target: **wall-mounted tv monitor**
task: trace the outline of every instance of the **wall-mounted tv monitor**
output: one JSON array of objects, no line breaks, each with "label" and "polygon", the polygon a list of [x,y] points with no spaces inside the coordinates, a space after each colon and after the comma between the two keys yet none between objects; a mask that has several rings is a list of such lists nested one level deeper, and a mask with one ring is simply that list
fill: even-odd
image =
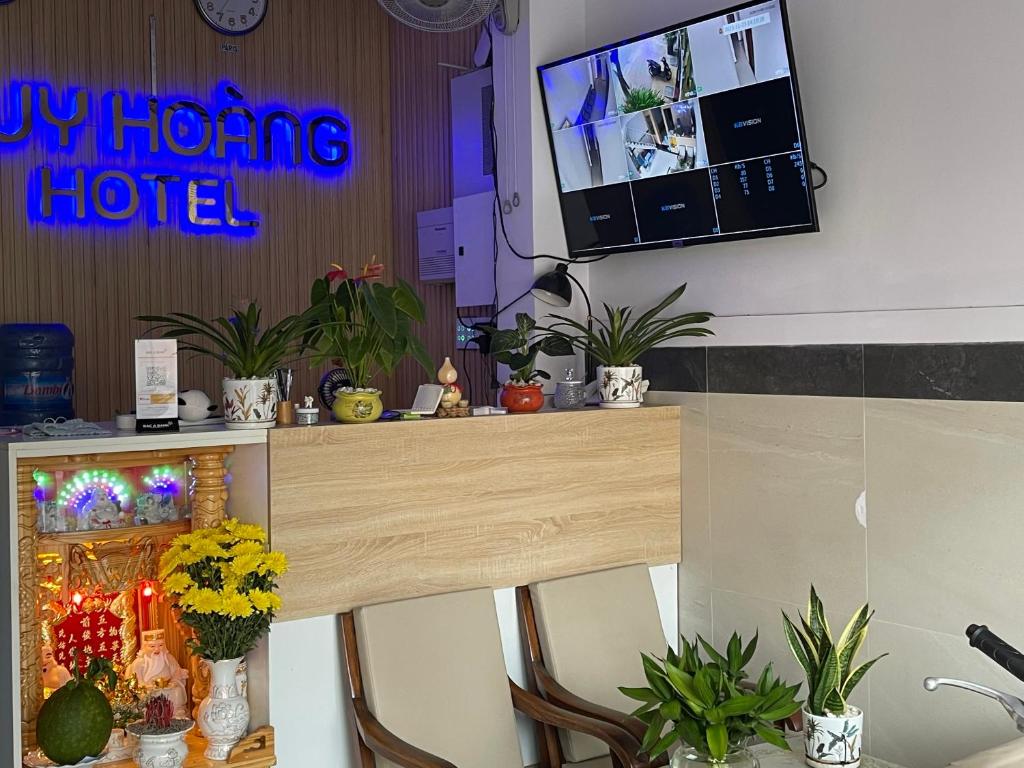
[{"label": "wall-mounted tv monitor", "polygon": [[561,207],[570,256],[585,259],[621,252],[817,231],[818,226],[785,0],[760,0],[539,67],[541,88],[560,192]]}]

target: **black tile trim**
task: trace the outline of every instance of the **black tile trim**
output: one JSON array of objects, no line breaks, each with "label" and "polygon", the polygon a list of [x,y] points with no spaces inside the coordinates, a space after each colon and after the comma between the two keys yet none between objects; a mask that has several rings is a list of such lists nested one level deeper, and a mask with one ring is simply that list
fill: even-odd
[{"label": "black tile trim", "polygon": [[831,345],[665,348],[653,350],[641,360],[653,391],[662,391],[919,399],[1024,402],[1024,342],[992,343],[879,345]]}]

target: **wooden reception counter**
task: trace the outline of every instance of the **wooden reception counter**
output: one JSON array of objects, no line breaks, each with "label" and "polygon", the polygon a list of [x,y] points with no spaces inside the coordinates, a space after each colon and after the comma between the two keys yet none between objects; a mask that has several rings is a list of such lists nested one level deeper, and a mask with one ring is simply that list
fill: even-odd
[{"label": "wooden reception counter", "polygon": [[[273,548],[285,551],[292,569],[281,580],[282,621],[336,614],[364,604],[479,587],[496,588],[627,564],[671,564],[680,560],[680,412],[675,406],[618,411],[554,411],[528,415],[230,431],[214,425],[161,436],[111,432],[108,436],[51,440],[0,437],[0,496],[7,500],[9,525],[0,527],[0,613],[17,618],[0,637],[10,663],[0,667],[0,764],[19,764],[22,749],[34,745],[35,717],[43,698],[39,658],[49,624],[45,608],[53,600],[67,601],[73,588],[123,591],[155,578],[157,557],[174,533],[215,523],[226,514],[268,527]],[[90,532],[45,534],[39,527],[41,482],[48,476],[79,477],[82,472],[130,474],[135,467],[177,463],[188,465],[191,517],[169,525],[140,526]],[[227,765],[271,766],[275,761],[270,719],[269,658],[263,645],[248,657],[252,740]],[[162,601],[148,620],[170,631],[177,622]],[[189,662],[182,635],[173,642],[183,664]],[[205,692],[193,686],[197,702]],[[202,684],[193,667],[193,683]]]},{"label": "wooden reception counter", "polygon": [[680,560],[680,415],[677,407],[651,407],[632,410],[549,411],[530,415],[274,429],[268,435],[271,539],[274,547],[287,553],[292,569],[281,581],[282,621],[333,614],[364,604],[470,588],[515,586],[537,580],[634,563],[669,564]]}]

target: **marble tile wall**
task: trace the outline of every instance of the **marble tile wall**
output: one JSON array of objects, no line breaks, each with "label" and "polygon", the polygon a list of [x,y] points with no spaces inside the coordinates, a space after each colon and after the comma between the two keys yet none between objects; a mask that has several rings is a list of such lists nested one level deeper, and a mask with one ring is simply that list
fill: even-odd
[{"label": "marble tile wall", "polygon": [[[963,632],[969,623],[985,623],[1011,643],[1024,647],[1024,402],[999,402],[1014,395],[1015,345],[991,345],[958,353],[949,346],[921,352],[854,347],[718,354],[713,350],[686,351],[684,373],[672,374],[670,354],[654,365],[654,379],[704,382],[688,391],[654,391],[652,401],[682,404],[683,559],[679,569],[679,621],[682,634],[700,633],[722,644],[733,630],[761,635],[757,664],[772,660],[784,676],[801,679],[781,631],[781,613],[802,610],[810,582],[817,586],[839,625],[866,599],[877,611],[865,654],[891,653],[872,670],[854,700],[867,711],[866,739],[869,752],[909,768],[940,768],[953,760],[1020,736],[997,702],[954,689],[925,692],[921,680],[929,675],[964,677],[1024,696],[1024,686],[969,646]],[[788,363],[808,375],[820,369],[823,395],[804,385],[792,388],[779,373]],[[888,391],[886,398],[850,394],[840,373],[844,368],[874,391]],[[897,361],[869,374],[872,359]],[[992,361],[999,352],[1010,353],[1003,367]],[[758,370],[775,373],[757,382]]]}]

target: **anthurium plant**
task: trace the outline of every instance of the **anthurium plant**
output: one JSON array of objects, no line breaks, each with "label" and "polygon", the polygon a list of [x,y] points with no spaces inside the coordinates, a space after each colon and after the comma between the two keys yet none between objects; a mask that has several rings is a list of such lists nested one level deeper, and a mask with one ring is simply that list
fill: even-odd
[{"label": "anthurium plant", "polygon": [[150,330],[167,338],[177,339],[180,350],[219,360],[239,379],[254,379],[272,378],[276,369],[284,366],[298,357],[302,348],[303,335],[308,332],[311,320],[307,315],[292,315],[265,329],[262,328],[262,310],[254,301],[244,310],[235,310],[230,317],[218,317],[211,322],[187,313],[171,313],[167,315],[143,315],[136,320],[158,324]]},{"label": "anthurium plant", "polygon": [[822,601],[812,585],[806,616],[799,615],[799,627],[783,611],[783,625],[791,651],[806,673],[808,688],[808,697],[805,707],[807,713],[818,716],[847,716],[849,708],[847,702],[851,693],[875,663],[888,654],[883,654],[856,667],[856,659],[866,639],[869,623],[874,614],[868,604],[863,605],[851,618],[837,641],[833,637]]},{"label": "anthurium plant", "polygon": [[741,637],[734,632],[723,655],[699,635],[692,643],[683,636],[679,655],[669,648],[664,659],[656,659],[646,654],[641,654],[648,687],[618,689],[625,695],[642,703],[633,714],[648,725],[641,748],[654,759],[664,753],[677,742],[685,743],[715,761],[724,761],[730,750],[741,746],[750,738],[756,736],[783,749],[789,749],[782,732],[773,723],[789,717],[801,708],[795,697],[800,685],[789,686],[774,675],[771,663],[765,667],[755,683],[747,680],[746,668],[756,652],[757,635],[745,646]]},{"label": "anthurium plant", "polygon": [[367,389],[378,375],[390,375],[404,358],[411,357],[429,374],[436,369],[426,348],[414,331],[414,324],[426,322],[425,305],[412,286],[400,278],[393,287],[382,283],[384,267],[374,259],[357,275],[351,275],[337,264],[325,277],[315,280],[311,288],[309,330],[305,337],[305,346],[313,352],[315,364],[333,360],[347,371],[354,387]]},{"label": "anthurium plant", "polygon": [[266,533],[260,526],[241,523],[234,519],[228,519],[216,526],[177,536],[161,558],[159,576],[164,591],[173,597],[175,605],[181,612],[181,620],[196,631],[196,639],[187,641],[194,655],[213,661],[238,658],[249,652],[268,631],[275,612],[281,605],[280,597],[274,593],[277,578],[287,571],[287,560],[281,552],[266,551]]},{"label": "anthurium plant", "polygon": [[552,357],[574,355],[572,344],[564,337],[551,334],[534,335],[537,322],[527,313],[517,313],[516,318],[516,328],[501,330],[493,326],[485,326],[481,328],[483,337],[477,339],[478,346],[498,362],[509,366],[511,384],[522,386],[527,385],[538,379],[550,380],[550,374],[536,368],[536,359],[540,352]]}]

